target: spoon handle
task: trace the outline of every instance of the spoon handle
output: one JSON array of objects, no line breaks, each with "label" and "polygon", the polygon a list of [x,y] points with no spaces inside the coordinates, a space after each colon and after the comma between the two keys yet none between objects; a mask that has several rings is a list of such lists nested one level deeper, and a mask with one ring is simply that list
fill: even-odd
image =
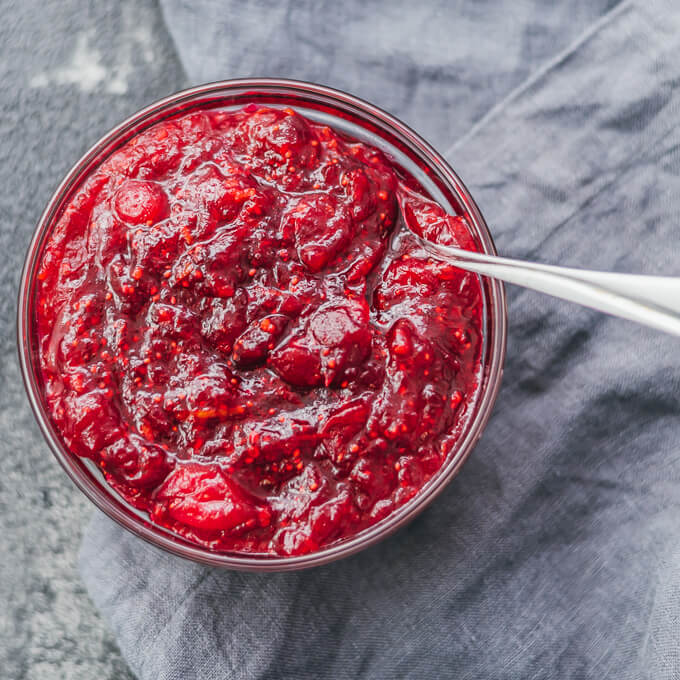
[{"label": "spoon handle", "polygon": [[527,262],[472,252],[432,243],[423,239],[419,239],[425,249],[440,258],[444,258],[462,269],[498,279],[551,295],[680,336],[680,277],[638,275],[593,271]]}]

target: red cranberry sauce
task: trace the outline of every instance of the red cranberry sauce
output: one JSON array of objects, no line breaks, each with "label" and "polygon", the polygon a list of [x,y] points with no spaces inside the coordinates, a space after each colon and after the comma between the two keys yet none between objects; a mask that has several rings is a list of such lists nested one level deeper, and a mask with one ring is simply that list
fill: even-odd
[{"label": "red cranberry sauce", "polygon": [[37,343],[48,412],[65,445],[74,455],[95,460],[110,485],[134,506],[148,512],[151,520],[210,550],[293,555],[311,552],[374,524],[405,503],[439,470],[457,441],[479,386],[482,294],[477,277],[429,259],[404,224],[433,241],[476,249],[464,216],[449,216],[379,151],[293,112],[251,105],[240,111],[208,110],[158,124],[131,140],[93,173],[67,207],[46,243],[36,278]]}]

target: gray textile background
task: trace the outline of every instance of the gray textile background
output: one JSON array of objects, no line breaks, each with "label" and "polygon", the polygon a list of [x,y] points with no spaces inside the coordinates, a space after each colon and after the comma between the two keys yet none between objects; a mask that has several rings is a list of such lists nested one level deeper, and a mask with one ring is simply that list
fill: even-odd
[{"label": "gray textile background", "polygon": [[[215,571],[187,563],[145,545],[97,514],[87,530],[80,565],[88,590],[109,623],[133,672],[142,680],[242,678],[673,678],[680,677],[677,610],[680,603],[680,536],[675,523],[680,495],[677,340],[525,291],[511,290],[508,359],[504,385],[491,423],[467,465],[439,500],[406,529],[364,554],[307,573],[262,576]],[[163,14],[190,82],[249,75],[278,75],[316,80],[360,94],[404,118],[446,153],[478,200],[502,252],[554,262],[624,271],[680,273],[677,241],[680,206],[680,146],[678,80],[680,76],[680,12],[671,0],[560,3],[501,0],[446,2],[236,2],[164,0]],[[35,459],[62,482],[38,440],[22,399],[15,410],[3,394],[7,430],[16,433],[1,462],[21,466],[17,451],[41,451]],[[167,67],[112,101],[101,115],[105,128],[128,111],[182,77],[171,59]],[[34,163],[55,157],[56,146],[15,161],[26,173]],[[85,506],[73,493],[73,511],[63,519],[74,533]],[[71,163],[57,154],[61,166],[41,168],[46,185]],[[87,145],[59,112],[61,136]],[[11,478],[35,496],[27,465]],[[3,366],[18,399],[13,356]],[[7,223],[26,225],[27,200]],[[78,106],[86,107],[93,96],[77,95]],[[10,581],[9,598],[23,583]],[[2,351],[13,343],[7,330]],[[36,543],[26,541],[26,560]]]}]

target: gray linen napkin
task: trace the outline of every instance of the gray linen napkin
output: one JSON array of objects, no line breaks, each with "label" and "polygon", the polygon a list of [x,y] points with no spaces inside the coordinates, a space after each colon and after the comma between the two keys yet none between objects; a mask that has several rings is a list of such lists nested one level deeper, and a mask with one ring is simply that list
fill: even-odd
[{"label": "gray linen napkin", "polygon": [[[295,678],[679,678],[680,532],[675,525],[680,497],[679,345],[677,339],[516,288],[509,295],[510,338],[504,383],[492,421],[469,461],[443,495],[408,527],[372,549],[344,561],[302,573],[253,575],[207,569],[162,553],[97,515],[88,529],[81,552],[82,573],[91,596],[109,622],[133,671],[142,679]],[[188,73],[195,81],[258,74],[307,78],[346,88],[384,105],[430,137],[448,156],[478,200],[502,253],[553,262],[622,271],[679,274],[680,199],[680,11],[670,2],[649,0],[597,3],[504,2],[411,4],[258,2],[244,11],[234,2],[166,0],[163,10]]]}]

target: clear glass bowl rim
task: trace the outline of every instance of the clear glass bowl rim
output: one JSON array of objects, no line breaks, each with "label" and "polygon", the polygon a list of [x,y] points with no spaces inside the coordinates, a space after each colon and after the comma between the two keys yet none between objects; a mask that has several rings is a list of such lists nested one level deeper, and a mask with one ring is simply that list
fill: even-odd
[{"label": "clear glass bowl rim", "polygon": [[485,252],[496,255],[495,245],[484,219],[468,190],[455,172],[438,152],[414,131],[395,117],[370,103],[339,90],[308,82],[274,78],[249,78],[227,80],[204,84],[177,92],[142,109],[112,129],[90,148],[71,169],[51,197],[38,222],[25,259],[20,282],[17,319],[18,351],[22,376],[33,413],[52,452],[77,487],[102,511],[130,532],[158,547],[184,558],[207,565],[247,571],[290,571],[321,565],[353,554],[390,535],[413,518],[435,499],[459,471],[485,428],[500,388],[506,351],[507,310],[504,286],[500,281],[484,280],[489,302],[487,313],[491,332],[487,339],[483,385],[465,434],[448,461],[411,500],[377,523],[354,536],[310,554],[286,557],[213,552],[171,534],[126,510],[124,501],[118,499],[87,471],[62,444],[51,423],[42,400],[31,348],[30,328],[34,281],[40,250],[66,194],[80,181],[103,152],[110,153],[111,145],[141,123],[159,113],[177,111],[183,105],[212,96],[216,98],[233,96],[241,90],[244,100],[249,93],[263,92],[278,96],[299,96],[345,112],[350,110],[353,115],[392,134],[424,163],[466,209]]}]

